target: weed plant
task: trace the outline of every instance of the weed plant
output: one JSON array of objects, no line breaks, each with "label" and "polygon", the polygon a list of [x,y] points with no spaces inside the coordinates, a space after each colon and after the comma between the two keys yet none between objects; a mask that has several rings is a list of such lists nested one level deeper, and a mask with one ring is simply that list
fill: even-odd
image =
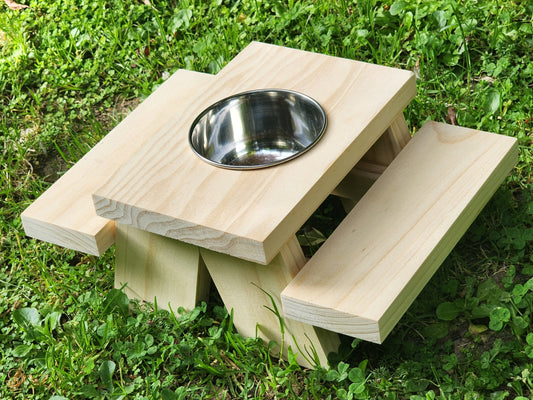
[{"label": "weed plant", "polygon": [[[446,0],[333,1],[327,2],[283,0],[156,0],[150,1],[75,0],[25,1],[28,8],[13,11],[3,4],[0,13],[0,133],[1,139],[0,220],[0,397],[18,399],[117,399],[272,398],[407,399],[524,399],[533,397],[533,184],[532,179],[533,83],[533,5],[532,1]],[[285,362],[269,354],[269,343],[240,337],[233,328],[231,316],[214,293],[210,301],[187,313],[180,309],[169,312],[128,299],[121,291],[113,288],[113,250],[98,259],[25,237],[20,218],[21,211],[97,142],[133,107],[179,67],[215,74],[252,40],[260,41],[411,70],[417,75],[418,94],[404,113],[413,131],[429,119],[467,126],[516,137],[520,145],[520,162],[382,346],[344,338],[338,353],[331,355],[331,369],[302,370],[291,357]],[[318,246],[338,219],[335,202],[327,202],[299,233],[311,252]]]}]

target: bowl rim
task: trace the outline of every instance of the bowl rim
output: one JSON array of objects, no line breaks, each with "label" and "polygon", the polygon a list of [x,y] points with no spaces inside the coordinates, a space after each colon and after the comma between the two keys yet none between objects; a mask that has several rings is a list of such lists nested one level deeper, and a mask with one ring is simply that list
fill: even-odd
[{"label": "bowl rim", "polygon": [[[275,166],[289,161],[304,154],[317,144],[323,136],[326,130],[327,124],[327,116],[325,110],[318,101],[308,95],[301,92],[289,89],[271,88],[262,88],[249,90],[233,94],[223,98],[213,103],[201,111],[193,121],[189,129],[188,140],[189,146],[198,157],[209,164],[218,167],[231,170],[249,170],[260,169]],[[266,92],[276,92],[296,95],[312,104],[319,112],[322,118],[323,122],[319,129],[319,133],[310,144],[300,151],[282,159],[262,164],[248,165],[230,165],[211,160],[199,153],[193,144],[192,137],[196,126],[201,119],[211,110],[229,101],[245,95],[265,93]]]}]

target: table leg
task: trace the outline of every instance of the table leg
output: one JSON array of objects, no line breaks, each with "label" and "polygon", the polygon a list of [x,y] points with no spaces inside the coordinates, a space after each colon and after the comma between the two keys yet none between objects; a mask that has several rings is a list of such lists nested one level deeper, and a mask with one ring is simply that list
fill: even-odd
[{"label": "table leg", "polygon": [[[208,250],[200,250],[210,274],[228,310],[234,310],[234,325],[240,334],[247,337],[259,337],[268,342],[274,339],[279,345],[274,351],[278,355],[286,356],[289,347],[297,356],[298,364],[307,367],[313,367],[317,364],[327,366],[327,353],[338,350],[339,340],[338,334],[282,317],[280,293],[294,277],[306,261],[300,246],[295,236],[281,250],[271,263],[265,266]],[[281,324],[283,324],[283,335]]]},{"label": "table leg", "polygon": [[405,146],[411,138],[408,126],[405,120],[403,113],[400,113],[393,121],[390,126],[365,155],[362,159],[363,162],[371,163],[384,166],[388,166]]},{"label": "table leg", "polygon": [[201,301],[207,299],[210,283],[209,275],[199,255],[199,251],[196,246],[134,228],[130,226],[116,223],[115,265],[115,287],[121,288],[125,285],[124,292],[132,297],[151,302],[157,301],[158,307],[168,309],[170,305],[174,311],[179,305],[188,310],[192,309]]},{"label": "table leg", "polygon": [[408,126],[402,112],[393,120],[390,126],[336,188],[333,193],[341,198],[345,209],[348,213],[386,168],[405,146],[411,138]]}]

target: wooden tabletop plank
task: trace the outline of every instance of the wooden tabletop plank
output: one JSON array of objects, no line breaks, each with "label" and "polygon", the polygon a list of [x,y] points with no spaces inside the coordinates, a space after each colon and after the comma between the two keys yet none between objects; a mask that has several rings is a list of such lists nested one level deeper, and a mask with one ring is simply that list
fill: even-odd
[{"label": "wooden tabletop plank", "polygon": [[[183,70],[179,70],[160,86],[157,91],[145,100],[103,139],[24,211],[21,217],[26,234],[32,237],[93,255],[100,255],[114,242],[115,222],[96,214],[91,196],[94,190],[100,186],[156,132],[174,117],[174,108],[188,102],[199,90],[213,79],[212,75]],[[162,107],[162,98],[165,103]]]},{"label": "wooden tabletop plank", "polygon": [[412,139],[334,232],[281,294],[285,315],[293,319],[348,335],[379,343],[383,341],[496,190],[517,161],[517,141],[513,138],[450,125],[428,122]]},{"label": "wooden tabletop plank", "polygon": [[[98,215],[153,232],[265,265],[278,253],[280,248],[299,228],[413,98],[416,91],[414,76],[411,72],[254,42],[245,49],[222,70],[211,85],[203,90],[189,103],[175,109],[177,117],[174,122],[167,124],[100,188],[95,191],[94,200]],[[263,88],[291,89],[311,96],[323,106],[328,118],[328,127],[321,141],[307,153],[285,164],[261,170],[245,171],[226,170],[214,167],[197,158],[189,147],[187,139],[190,126],[197,115],[212,103],[230,95],[249,90]],[[160,98],[162,108],[165,99]]]}]

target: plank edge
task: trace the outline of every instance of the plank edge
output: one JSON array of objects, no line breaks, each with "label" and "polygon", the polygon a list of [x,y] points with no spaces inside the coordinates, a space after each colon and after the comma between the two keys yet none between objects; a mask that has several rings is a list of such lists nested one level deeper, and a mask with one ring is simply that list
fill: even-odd
[{"label": "plank edge", "polygon": [[107,221],[96,234],[68,228],[67,226],[58,225],[32,217],[22,212],[21,218],[25,234],[29,237],[47,242],[63,247],[96,256],[101,256],[114,242],[114,237],[115,225],[113,221]]}]

